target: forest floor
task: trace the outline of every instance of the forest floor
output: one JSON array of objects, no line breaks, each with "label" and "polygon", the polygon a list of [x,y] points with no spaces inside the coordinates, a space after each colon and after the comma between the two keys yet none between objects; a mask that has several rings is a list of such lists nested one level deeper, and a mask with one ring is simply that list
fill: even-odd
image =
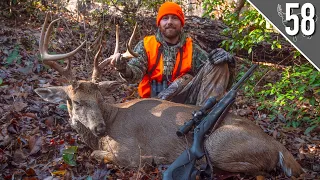
[{"label": "forest floor", "polygon": [[[29,18],[10,19],[0,16],[0,55],[1,59],[0,66],[0,156],[0,179],[47,179],[138,179],[160,179],[162,170],[160,166],[148,171],[133,169],[124,169],[108,163],[99,162],[90,156],[92,150],[85,145],[68,123],[68,115],[65,104],[58,105],[46,102],[39,97],[34,91],[37,87],[43,87],[63,85],[67,82],[53,70],[48,69],[41,64],[38,50],[40,33],[43,20],[43,15],[41,20]],[[286,146],[306,171],[300,179],[320,179],[320,143],[319,128],[308,135],[304,135],[305,127],[287,128],[283,122],[272,121],[258,111],[255,102],[248,102],[240,92],[232,111],[237,114],[248,118],[255,122],[267,133]],[[69,51],[79,45],[80,41],[75,39],[83,29],[77,29],[77,21],[64,28],[57,28],[56,34],[51,42],[51,50],[58,53]],[[92,63],[82,57],[93,57],[88,51],[82,50],[73,57],[73,69],[78,79],[88,79]],[[123,84],[117,93],[105,100],[111,103],[123,102],[137,97],[136,86]],[[120,80],[119,76],[111,67],[107,67],[103,77],[109,80]],[[86,30],[89,39],[94,40],[94,30],[88,26]],[[287,179],[283,173],[275,173],[271,179]],[[150,29],[145,28],[140,30],[140,38],[145,34],[150,34]],[[253,179],[253,177],[242,176],[238,175],[231,179]],[[122,36],[129,37],[131,30],[123,30],[128,33]],[[266,76],[270,81],[274,81],[271,76]],[[111,48],[104,53],[113,52]],[[70,148],[74,146],[78,147],[77,150]],[[69,147],[69,154],[64,150]],[[246,63],[239,61],[238,65]]]}]

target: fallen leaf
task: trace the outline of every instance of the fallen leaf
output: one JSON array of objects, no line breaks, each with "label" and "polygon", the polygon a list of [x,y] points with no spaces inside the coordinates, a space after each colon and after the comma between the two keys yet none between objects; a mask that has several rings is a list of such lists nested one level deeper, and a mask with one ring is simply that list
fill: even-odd
[{"label": "fallen leaf", "polygon": [[21,67],[17,69],[17,71],[23,73],[25,75],[32,73],[33,65],[34,64],[31,64],[25,67]]},{"label": "fallen leaf", "polygon": [[14,138],[10,135],[8,135],[4,136],[4,137],[0,142],[0,146],[1,146],[5,147],[9,145],[9,143],[11,143],[12,142]]},{"label": "fallen leaf", "polygon": [[14,102],[13,105],[15,111],[19,112],[24,109],[24,108],[28,106],[29,105],[23,102]]},{"label": "fallen leaf", "polygon": [[41,127],[38,126],[36,127],[31,131],[29,135],[33,135],[39,133],[39,128]]},{"label": "fallen leaf", "polygon": [[312,167],[313,171],[320,172],[320,164],[314,164]]},{"label": "fallen leaf", "polygon": [[54,175],[59,176],[64,176],[65,175],[67,171],[65,170],[57,170],[59,171],[55,171],[50,174]]},{"label": "fallen leaf", "polygon": [[78,147],[74,146],[72,146],[68,148],[63,150],[63,156],[62,154],[64,162],[71,166],[75,166],[76,164],[75,158],[75,154],[77,151]]},{"label": "fallen leaf", "polygon": [[92,176],[92,177],[90,176],[91,179],[106,179],[104,178],[110,174],[110,169],[97,169]]},{"label": "fallen leaf", "polygon": [[22,116],[30,117],[31,118],[35,119],[38,117],[33,113],[23,113]]},{"label": "fallen leaf", "polygon": [[67,105],[65,104],[61,104],[57,107],[63,110],[68,111]]},{"label": "fallen leaf", "polygon": [[53,116],[49,116],[51,117],[47,117],[47,118],[44,123],[46,123],[44,124],[48,127],[53,127],[54,123],[54,119]]},{"label": "fallen leaf", "polygon": [[19,130],[19,128],[17,124],[17,121],[13,120],[10,121],[12,122],[8,125],[7,130],[9,133],[14,134],[18,134]]},{"label": "fallen leaf", "polygon": [[30,168],[25,171],[27,176],[36,176],[37,175],[33,168]]},{"label": "fallen leaf", "polygon": [[19,147],[14,153],[13,158],[15,163],[17,163],[24,162],[27,157],[22,151]]},{"label": "fallen leaf", "polygon": [[37,135],[33,135],[35,136],[30,136],[29,141],[29,149],[31,150],[29,154],[30,155],[31,155],[35,154],[41,150],[42,144],[42,139],[44,138]]}]

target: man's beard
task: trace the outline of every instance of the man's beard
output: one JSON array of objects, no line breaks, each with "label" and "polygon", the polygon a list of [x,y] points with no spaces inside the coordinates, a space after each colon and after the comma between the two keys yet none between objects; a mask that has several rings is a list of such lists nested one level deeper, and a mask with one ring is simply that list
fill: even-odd
[{"label": "man's beard", "polygon": [[163,36],[169,39],[170,39],[180,36],[181,32],[182,31],[172,27],[166,27],[168,28],[160,28],[160,30]]}]

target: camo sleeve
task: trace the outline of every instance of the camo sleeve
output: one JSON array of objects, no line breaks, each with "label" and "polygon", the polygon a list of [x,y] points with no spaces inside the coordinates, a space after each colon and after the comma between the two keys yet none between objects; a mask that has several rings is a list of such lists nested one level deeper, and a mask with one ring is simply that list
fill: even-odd
[{"label": "camo sleeve", "polygon": [[192,59],[192,70],[194,74],[194,75],[198,73],[201,67],[204,65],[208,58],[208,53],[199,47],[197,44],[193,43],[193,50],[192,54],[193,52]]},{"label": "camo sleeve", "polygon": [[143,40],[140,40],[136,46],[135,45],[134,51],[138,53],[140,55],[136,58],[132,58],[128,63],[128,68],[129,68],[131,72],[127,74],[130,74],[126,76],[125,76],[122,74],[120,74],[127,82],[132,84],[137,83],[138,83],[141,81],[147,70],[148,64],[147,55],[144,46]]}]

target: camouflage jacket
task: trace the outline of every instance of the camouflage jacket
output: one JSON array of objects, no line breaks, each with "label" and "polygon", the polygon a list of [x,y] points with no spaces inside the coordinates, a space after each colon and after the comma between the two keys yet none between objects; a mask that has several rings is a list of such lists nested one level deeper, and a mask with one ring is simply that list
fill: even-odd
[{"label": "camouflage jacket", "polygon": [[[140,55],[136,58],[132,58],[128,63],[128,65],[132,72],[130,77],[126,77],[122,75],[122,77],[128,81],[130,83],[137,83],[141,81],[143,77],[147,72],[148,66],[148,61],[146,52],[144,47],[144,43],[142,39],[139,43],[135,46],[134,51],[138,53]],[[156,34],[156,38],[158,42],[160,42],[163,46],[163,52],[162,52],[164,60],[168,60],[168,59],[174,62],[175,62],[177,54],[179,50],[185,43],[187,38],[185,33],[182,33],[180,38],[180,42],[177,44],[173,46],[168,46],[166,42],[164,41],[162,36],[159,30],[158,30]],[[207,60],[207,57],[208,53],[201,49],[198,45],[193,42],[192,63],[192,70],[191,74],[196,74],[203,65]]]}]

